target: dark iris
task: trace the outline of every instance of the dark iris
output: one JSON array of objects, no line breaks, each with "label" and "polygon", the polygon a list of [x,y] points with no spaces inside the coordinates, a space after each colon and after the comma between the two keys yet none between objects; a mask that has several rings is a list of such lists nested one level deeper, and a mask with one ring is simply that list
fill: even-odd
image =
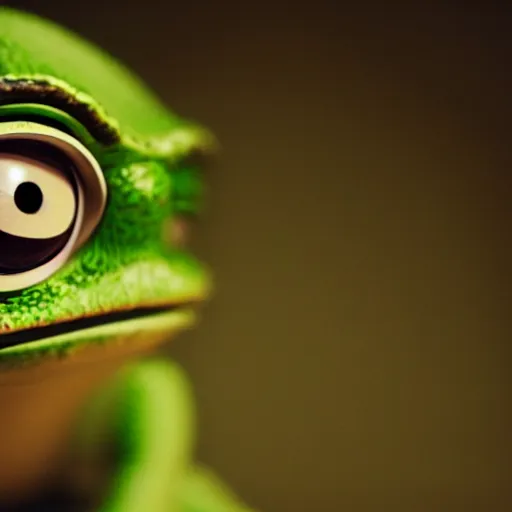
[{"label": "dark iris", "polygon": [[24,182],[19,185],[15,191],[14,198],[15,203],[19,210],[27,214],[34,214],[39,211],[43,203],[43,195],[39,186],[31,182]]},{"label": "dark iris", "polygon": [[73,224],[65,232],[57,236],[46,239],[35,239],[20,237],[6,233],[0,230],[0,274],[14,274],[30,270],[47,262],[64,248],[72,233]]}]

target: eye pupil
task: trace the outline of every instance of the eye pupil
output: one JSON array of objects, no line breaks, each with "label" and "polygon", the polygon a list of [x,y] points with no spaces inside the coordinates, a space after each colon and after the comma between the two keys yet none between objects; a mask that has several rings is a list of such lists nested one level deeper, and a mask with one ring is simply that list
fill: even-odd
[{"label": "eye pupil", "polygon": [[14,201],[19,210],[26,214],[34,214],[39,211],[43,203],[43,194],[39,186],[32,182],[24,182],[17,187],[14,196]]}]

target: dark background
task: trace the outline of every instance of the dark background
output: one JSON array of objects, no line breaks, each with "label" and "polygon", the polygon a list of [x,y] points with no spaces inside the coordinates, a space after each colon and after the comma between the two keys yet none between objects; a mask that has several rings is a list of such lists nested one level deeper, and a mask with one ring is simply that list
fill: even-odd
[{"label": "dark background", "polygon": [[212,465],[248,500],[266,512],[375,511],[506,511],[512,506],[509,392],[510,388],[510,190],[510,13],[488,3],[414,7],[388,4],[344,7],[342,2],[214,2],[28,1],[6,2],[57,19],[114,53],[141,74],[176,112],[202,121],[216,132],[224,148],[218,166],[208,178],[211,194],[208,214],[196,232],[195,246],[216,271],[218,288],[199,328],[169,348],[193,376],[201,409],[200,457]]}]

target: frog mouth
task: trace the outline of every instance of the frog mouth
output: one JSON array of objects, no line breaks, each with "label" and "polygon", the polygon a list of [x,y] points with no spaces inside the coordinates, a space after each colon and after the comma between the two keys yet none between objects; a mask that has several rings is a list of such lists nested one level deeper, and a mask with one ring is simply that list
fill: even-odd
[{"label": "frog mouth", "polygon": [[177,304],[156,306],[144,306],[133,309],[125,310],[117,310],[105,313],[65,320],[47,325],[43,325],[9,332],[0,335],[0,350],[20,345],[43,340],[47,338],[79,331],[87,329],[141,318],[145,318],[166,313],[177,313],[192,309],[197,307],[197,302],[190,301]]}]

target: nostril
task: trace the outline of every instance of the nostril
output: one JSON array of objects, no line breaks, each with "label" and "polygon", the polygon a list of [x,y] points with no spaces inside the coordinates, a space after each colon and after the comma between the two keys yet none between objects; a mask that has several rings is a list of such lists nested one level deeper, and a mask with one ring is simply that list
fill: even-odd
[{"label": "nostril", "polygon": [[165,243],[172,247],[183,248],[187,245],[190,233],[190,218],[177,216],[169,219],[165,223],[163,236]]}]

